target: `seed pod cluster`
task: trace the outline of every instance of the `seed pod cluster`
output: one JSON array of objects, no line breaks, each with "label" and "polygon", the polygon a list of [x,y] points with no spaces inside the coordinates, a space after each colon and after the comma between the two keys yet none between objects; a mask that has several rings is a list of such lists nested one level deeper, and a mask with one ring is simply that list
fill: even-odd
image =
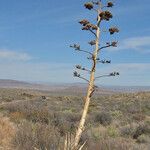
[{"label": "seed pod cluster", "polygon": [[111,42],[112,43],[108,42],[105,44],[109,46],[117,47],[117,42],[115,41]]},{"label": "seed pod cluster", "polygon": [[76,50],[80,50],[80,45],[76,44],[72,44],[74,45],[70,45],[70,47],[75,49]]},{"label": "seed pod cluster", "polygon": [[109,63],[110,65],[111,61],[112,60],[101,60],[100,62],[104,64],[107,63],[108,64]]},{"label": "seed pod cluster", "polygon": [[98,1],[93,1],[91,2],[95,5],[99,5],[101,3]]},{"label": "seed pod cluster", "polygon": [[113,16],[111,12],[108,11],[104,11],[99,14],[100,18],[101,16],[101,20],[104,20],[109,21]]},{"label": "seed pod cluster", "polygon": [[120,32],[118,31],[120,30],[116,27],[113,27],[109,29],[110,34],[112,35],[112,34]]},{"label": "seed pod cluster", "polygon": [[85,26],[90,23],[88,20],[84,19],[78,22],[80,23],[80,24],[84,26]]},{"label": "seed pod cluster", "polygon": [[113,7],[115,5],[111,2],[108,2],[107,5],[107,7]]},{"label": "seed pod cluster", "polygon": [[91,30],[89,29],[93,30],[97,30],[97,26],[90,23],[86,24],[85,26],[83,26],[82,30]]},{"label": "seed pod cluster", "polygon": [[90,44],[92,46],[96,44],[96,41],[94,40],[91,41],[87,43]]},{"label": "seed pod cluster", "polygon": [[78,69],[82,69],[82,66],[80,65],[76,65],[77,70]]},{"label": "seed pod cluster", "polygon": [[117,47],[117,42],[115,41],[114,40],[111,44],[111,46],[116,47]]},{"label": "seed pod cluster", "polygon": [[121,75],[118,73],[120,72],[113,72],[108,75],[112,76]]},{"label": "seed pod cluster", "polygon": [[74,77],[80,77],[80,73],[79,75],[77,71],[76,71],[73,73]]},{"label": "seed pod cluster", "polygon": [[92,25],[92,30],[97,30],[97,26],[96,25]]},{"label": "seed pod cluster", "polygon": [[93,5],[91,2],[88,2],[84,4],[84,6],[85,8],[90,10],[93,9],[94,6]]}]

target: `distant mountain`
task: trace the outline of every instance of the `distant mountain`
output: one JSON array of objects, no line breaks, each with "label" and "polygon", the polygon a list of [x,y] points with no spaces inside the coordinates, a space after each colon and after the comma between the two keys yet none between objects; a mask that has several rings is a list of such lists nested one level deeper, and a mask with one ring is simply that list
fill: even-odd
[{"label": "distant mountain", "polygon": [[[87,84],[82,83],[66,84],[41,84],[31,83],[20,81],[12,80],[0,79],[0,88],[10,88],[27,89],[32,89],[37,90],[48,91],[56,95],[56,94],[63,95],[61,94],[66,95],[64,94],[69,95],[74,95],[85,94],[87,89]],[[95,93],[101,94],[99,93],[106,94],[111,94],[113,93],[109,90],[105,90],[101,88],[99,88],[99,90]]]},{"label": "distant mountain", "polygon": [[51,87],[47,85],[42,84],[38,84],[32,83],[21,81],[14,80],[0,79],[0,88],[17,88],[28,89],[32,89],[43,90],[41,89],[46,90],[50,90]]},{"label": "distant mountain", "polygon": [[0,87],[17,87],[22,86],[26,87],[31,86],[31,84],[26,82],[13,80],[1,79],[0,80]]},{"label": "distant mountain", "polygon": [[[45,84],[47,83],[42,84],[32,83],[21,81],[14,80],[0,79],[0,88],[13,88],[30,89],[41,90],[53,92],[61,94],[62,93],[67,94],[71,93],[77,95],[81,93],[86,93],[87,88],[87,84],[81,83],[77,83],[59,84]],[[150,86],[99,86],[98,91],[95,93],[100,94],[112,94],[118,92],[137,92],[146,91],[150,91]]]},{"label": "distant mountain", "polygon": [[116,92],[114,91],[119,92],[126,92],[130,93],[135,92],[150,91],[150,86],[105,86],[103,87],[107,89]]}]

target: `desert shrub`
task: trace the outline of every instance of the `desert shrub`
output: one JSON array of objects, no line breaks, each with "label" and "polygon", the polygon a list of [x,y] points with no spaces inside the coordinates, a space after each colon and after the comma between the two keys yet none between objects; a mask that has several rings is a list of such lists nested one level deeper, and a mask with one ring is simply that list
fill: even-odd
[{"label": "desert shrub", "polygon": [[145,119],[145,115],[140,113],[141,114],[138,113],[136,114],[135,114],[132,116],[133,120],[137,121],[140,122],[138,121],[143,121]]},{"label": "desert shrub", "polygon": [[120,128],[120,135],[126,137],[133,137],[134,133],[135,133],[136,127],[135,125],[129,125],[131,124],[124,126]]},{"label": "desert shrub", "polygon": [[14,136],[15,132],[15,128],[13,124],[13,123],[10,122],[9,119],[0,115],[0,149],[4,150],[9,149],[10,146],[11,148],[11,141]]},{"label": "desert shrub", "polygon": [[23,92],[25,93],[21,93],[21,97],[22,96],[26,98],[30,99],[34,98],[34,95],[32,94],[27,93]]},{"label": "desert shrub", "polygon": [[32,111],[28,112],[26,112],[27,118],[28,120],[32,120],[31,121],[36,123],[37,122],[45,123],[48,124],[50,120],[50,115],[49,111],[45,108],[40,108],[42,109],[33,109]]},{"label": "desert shrub", "polygon": [[150,136],[144,134],[140,135],[137,139],[137,142],[140,143],[150,143]]},{"label": "desert shrub", "polygon": [[133,114],[138,113],[141,111],[140,108],[139,104],[135,103],[134,103],[132,104],[131,104],[126,107],[126,111],[129,113]]},{"label": "desert shrub", "polygon": [[23,114],[22,117],[24,116],[24,119],[26,119],[33,122],[40,122],[48,124],[50,119],[50,113],[47,107],[43,106],[42,107],[42,102],[39,101],[39,104],[38,101],[36,103],[28,102],[23,102],[15,103],[10,105],[8,104],[4,109],[8,110],[11,115],[13,114],[12,118],[13,117],[16,117],[13,115]]},{"label": "desert shrub", "polygon": [[43,150],[46,149],[58,149],[58,146],[59,148],[61,142],[60,141],[61,136],[60,135],[57,129],[57,128],[54,127],[50,125],[42,124],[38,123],[34,124],[30,122],[24,121],[19,125],[18,126],[18,130],[13,141],[13,145],[16,150],[33,150],[35,148]]},{"label": "desert shrub", "polygon": [[[134,150],[134,145],[130,140],[119,138],[114,138],[116,139],[112,138],[104,138],[100,140],[98,141],[100,142],[92,143],[94,142],[89,142],[87,148],[87,150],[92,150],[90,149],[99,150],[127,150],[131,149],[129,150]],[[137,149],[135,150],[139,150],[141,149]]]},{"label": "desert shrub", "polygon": [[111,115],[115,118],[119,118],[123,116],[122,112],[118,110],[115,110],[111,112]]},{"label": "desert shrub", "polygon": [[18,123],[23,119],[25,118],[25,115],[21,112],[13,112],[9,114],[10,120],[14,122]]},{"label": "desert shrub", "polygon": [[67,121],[74,123],[78,122],[80,119],[80,114],[76,113],[65,113],[64,115]]},{"label": "desert shrub", "polygon": [[76,125],[74,121],[74,118],[70,118],[70,115],[68,118],[68,115],[66,115],[61,112],[59,112],[51,114],[51,116],[50,123],[54,126],[58,128],[59,132],[61,135],[62,136],[64,136],[66,133],[71,132],[71,133],[75,131],[75,125]]},{"label": "desert shrub", "polygon": [[106,112],[103,112],[96,114],[95,118],[95,122],[97,122],[105,126],[108,125],[110,125],[112,121],[112,118],[110,114]]},{"label": "desert shrub", "polygon": [[150,125],[146,122],[141,124],[136,128],[134,135],[133,136],[134,139],[137,139],[140,135],[145,134],[146,134],[150,135]]},{"label": "desert shrub", "polygon": [[119,135],[118,131],[115,127],[111,126],[107,128],[107,132],[108,136],[113,137],[117,137]]}]

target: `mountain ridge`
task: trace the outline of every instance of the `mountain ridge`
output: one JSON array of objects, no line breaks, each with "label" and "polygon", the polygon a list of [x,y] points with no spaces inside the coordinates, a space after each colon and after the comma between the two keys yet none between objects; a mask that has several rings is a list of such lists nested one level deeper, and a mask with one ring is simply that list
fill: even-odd
[{"label": "mountain ridge", "polygon": [[[22,81],[7,79],[0,79],[0,88],[16,88],[29,89],[42,90],[51,91],[68,92],[73,92],[75,93],[80,92],[78,93],[83,92],[85,93],[87,88],[87,84],[85,83],[62,83],[58,84],[52,83],[38,83]],[[146,91],[150,91],[150,86],[106,86],[100,85],[99,88],[98,92],[110,93],[119,92],[135,92]]]}]

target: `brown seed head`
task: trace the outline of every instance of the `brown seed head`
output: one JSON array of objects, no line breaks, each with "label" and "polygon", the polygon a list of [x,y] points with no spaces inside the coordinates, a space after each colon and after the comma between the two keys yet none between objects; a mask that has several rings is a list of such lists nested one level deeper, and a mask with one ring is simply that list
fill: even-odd
[{"label": "brown seed head", "polygon": [[85,26],[89,27],[87,28],[91,28],[93,25],[89,23]]},{"label": "brown seed head", "polygon": [[115,32],[118,33],[119,31],[119,29],[115,27],[113,27],[109,29],[110,34],[114,34]]},{"label": "brown seed head", "polygon": [[89,23],[85,25],[82,29],[83,30],[89,30],[92,26],[93,25]]},{"label": "brown seed head", "polygon": [[92,1],[93,4],[98,5],[101,3],[98,1]]},{"label": "brown seed head", "polygon": [[80,73],[79,75],[77,71],[76,71],[73,73],[74,77],[80,77]]},{"label": "brown seed head", "polygon": [[94,40],[89,42],[88,43],[92,46],[96,44],[96,41]]},{"label": "brown seed head", "polygon": [[81,69],[82,68],[81,65],[76,65],[77,70],[78,69]]},{"label": "brown seed head", "polygon": [[86,26],[85,26],[81,29],[84,30],[88,30],[91,29]]},{"label": "brown seed head", "polygon": [[113,7],[115,5],[111,2],[108,2],[107,5],[107,7]]},{"label": "brown seed head", "polygon": [[80,23],[80,24],[84,26],[90,23],[89,22],[89,21],[85,19],[82,20],[78,22]]},{"label": "brown seed head", "polygon": [[110,13],[112,12],[106,11],[104,11],[99,14],[99,15],[103,21],[104,20],[108,21],[114,16]]},{"label": "brown seed head", "polygon": [[92,25],[92,30],[97,30],[99,28],[95,25]]},{"label": "brown seed head", "polygon": [[93,9],[93,4],[90,2],[88,2],[84,4],[85,8],[89,9],[89,10]]},{"label": "brown seed head", "polygon": [[111,46],[116,47],[117,47],[117,42],[115,41],[114,40],[111,44]]}]

